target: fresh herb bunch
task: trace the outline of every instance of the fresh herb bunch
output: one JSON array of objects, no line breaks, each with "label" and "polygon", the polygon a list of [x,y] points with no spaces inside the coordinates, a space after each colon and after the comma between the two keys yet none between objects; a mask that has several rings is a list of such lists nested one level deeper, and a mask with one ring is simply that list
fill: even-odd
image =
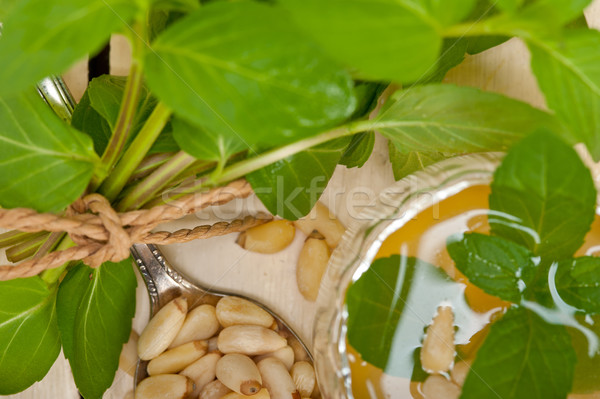
[{"label": "fresh herb bunch", "polygon": [[[373,148],[374,129],[390,140],[390,155],[398,179],[428,162],[466,152],[503,150],[537,128],[548,128],[571,144],[584,141],[595,160],[600,159],[599,119],[600,105],[600,33],[587,29],[581,13],[590,0],[374,0],[199,1],[195,0],[3,0],[0,4],[0,130],[0,206],[27,207],[43,212],[60,212],[85,192],[103,193],[119,211],[148,207],[246,176],[270,212],[292,220],[309,212],[317,198],[306,193],[313,182],[323,191],[337,164],[360,168]],[[134,299],[135,280],[128,261],[119,264],[107,263],[95,270],[83,265],[65,265],[36,277],[0,282],[0,395],[21,391],[45,375],[62,347],[72,367],[77,385],[86,399],[100,397],[113,380],[121,347],[129,335]],[[515,36],[526,41],[532,53],[532,66],[553,115],[503,96],[469,88],[438,84],[449,69],[461,62],[465,54],[475,54]],[[61,72],[87,54],[97,52],[114,32],[124,33],[132,43],[133,59],[128,79],[105,76],[92,81],[69,124],[55,117],[32,89],[40,78]],[[69,239],[56,234],[40,235],[12,232],[0,237],[15,261],[37,252],[69,247]],[[393,81],[407,88],[392,95],[374,119],[366,119],[381,88]],[[284,190],[274,189],[282,181]]]},{"label": "fresh herb bunch", "polygon": [[[591,319],[600,313],[600,259],[592,256],[572,257],[582,245],[596,214],[596,191],[590,172],[570,146],[548,132],[538,132],[527,137],[511,149],[495,172],[489,202],[491,235],[470,232],[451,235],[447,240],[447,249],[458,270],[483,291],[510,303],[506,312],[495,320],[475,358],[462,390],[461,398],[564,399],[572,391],[588,393],[600,389],[600,381],[594,375],[600,361],[598,343],[600,331]],[[463,285],[454,281],[438,268],[418,259],[396,256],[376,260],[372,266],[348,291],[348,339],[365,359],[391,374],[421,381],[425,376],[417,361],[413,369],[413,355],[422,337],[425,320],[430,320],[441,302],[451,300],[458,330],[455,335],[468,339],[461,327],[469,316]],[[404,344],[402,349],[392,345],[397,339]]]}]

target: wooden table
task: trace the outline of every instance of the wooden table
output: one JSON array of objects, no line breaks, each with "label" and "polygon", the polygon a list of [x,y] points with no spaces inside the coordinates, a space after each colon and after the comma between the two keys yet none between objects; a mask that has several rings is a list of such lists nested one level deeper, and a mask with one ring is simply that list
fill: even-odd
[{"label": "wooden table", "polygon": [[[303,299],[296,288],[295,275],[295,263],[305,237],[299,231],[292,244],[286,250],[274,255],[264,255],[247,252],[235,244],[236,234],[232,235],[182,244],[176,244],[161,248],[170,262],[186,275],[208,287],[241,293],[259,300],[284,317],[306,342],[310,344],[315,305]],[[478,55],[468,57],[463,64],[449,73],[446,81],[502,93],[544,108],[544,100],[530,71],[528,51],[521,41],[514,39],[498,47]],[[347,224],[384,188],[394,182],[387,154],[387,142],[378,136],[374,153],[362,169],[349,169],[339,166],[322,198],[323,202],[329,206],[343,223]],[[74,399],[79,397],[67,363],[62,354],[45,379],[21,394],[7,397],[15,399]],[[171,230],[211,223],[219,219],[231,219],[264,209],[255,196],[245,200],[241,200],[161,226],[161,229]],[[133,387],[132,377],[119,369],[112,387],[103,396],[107,399],[122,399]],[[140,332],[148,318],[148,301],[144,285],[138,277],[137,301],[138,305],[134,325],[135,331]],[[127,47],[120,37],[113,40],[113,74],[125,74],[127,70]],[[77,66],[65,76],[76,97],[81,95],[85,81],[85,63]],[[600,0],[596,0],[585,14],[594,27],[600,27]]]}]

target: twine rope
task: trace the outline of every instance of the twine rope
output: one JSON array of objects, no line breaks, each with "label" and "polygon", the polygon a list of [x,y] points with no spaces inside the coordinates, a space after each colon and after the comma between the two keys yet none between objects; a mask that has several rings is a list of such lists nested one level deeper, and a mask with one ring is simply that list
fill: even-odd
[{"label": "twine rope", "polygon": [[44,270],[57,267],[69,261],[83,260],[90,267],[97,267],[106,261],[118,262],[129,257],[129,249],[133,243],[164,244],[189,241],[200,238],[207,238],[244,230],[269,220],[270,216],[261,214],[230,222],[220,222],[213,225],[199,226],[193,229],[183,229],[173,232],[150,232],[158,225],[165,222],[175,220],[208,207],[223,204],[235,199],[248,197],[253,192],[250,185],[244,178],[206,192],[188,195],[164,205],[154,207],[149,209],[118,213],[113,209],[107,199],[96,193],[88,195],[75,201],[67,210],[64,215],[41,213],[26,208],[0,209],[0,227],[28,232],[47,231],[68,233],[76,246],[60,251],[51,252],[41,257],[28,260],[15,265],[0,265],[0,281],[36,275]]}]

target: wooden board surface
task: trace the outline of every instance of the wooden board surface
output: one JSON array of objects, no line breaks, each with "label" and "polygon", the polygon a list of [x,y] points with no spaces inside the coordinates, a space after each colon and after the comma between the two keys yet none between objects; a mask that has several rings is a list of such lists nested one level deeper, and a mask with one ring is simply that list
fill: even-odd
[{"label": "wooden board surface", "polygon": [[[235,235],[188,243],[172,245],[162,248],[169,261],[187,276],[206,287],[241,293],[261,301],[285,318],[306,342],[310,342],[315,305],[303,299],[296,288],[295,277],[295,265],[298,253],[305,238],[299,231],[291,246],[284,251],[274,255],[261,255],[244,251],[235,244]],[[506,94],[540,107],[544,107],[544,100],[530,71],[528,51],[519,40],[514,39],[498,47],[478,55],[468,57],[463,64],[448,74],[446,81],[464,85],[470,85]],[[362,169],[349,169],[338,167],[322,199],[336,214],[342,222],[347,223],[359,214],[362,207],[367,206],[382,189],[393,183],[391,167],[387,158],[387,142],[378,136],[375,151]],[[23,393],[6,397],[14,399],[79,399],[66,360],[61,356],[46,378]],[[210,223],[220,219],[231,219],[264,209],[255,196],[243,201],[238,201],[161,226],[161,229],[170,230]],[[132,377],[119,370],[111,389],[104,395],[105,399],[122,399],[133,387]],[[133,329],[140,332],[147,320],[148,316],[147,294],[142,282],[138,279],[137,299],[138,307]],[[85,79],[85,64],[80,64],[66,76],[76,95],[80,97]],[[120,54],[114,73],[123,73],[123,58],[127,62],[127,52],[122,39],[113,39],[113,46]],[[589,22],[595,27],[600,27],[600,0],[596,0],[586,13]]]}]

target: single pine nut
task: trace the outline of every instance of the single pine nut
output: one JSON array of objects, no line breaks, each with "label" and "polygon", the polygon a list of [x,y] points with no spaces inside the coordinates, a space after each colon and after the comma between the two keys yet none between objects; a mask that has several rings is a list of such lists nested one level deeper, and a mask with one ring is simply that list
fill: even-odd
[{"label": "single pine nut", "polygon": [[220,354],[214,353],[209,353],[188,366],[178,374],[186,376],[193,380],[196,386],[193,396],[194,397],[198,396],[203,387],[214,380],[216,376],[216,365],[221,356]]},{"label": "single pine nut", "polygon": [[276,351],[262,355],[257,356],[253,359],[257,363],[263,359],[270,357],[274,357],[280,360],[286,367],[288,371],[291,369],[294,363],[295,357],[293,349],[288,345]]},{"label": "single pine nut", "polygon": [[133,329],[130,334],[129,341],[123,345],[119,360],[119,369],[125,372],[131,376],[134,376],[137,365],[138,357],[137,347],[138,337],[137,333]]},{"label": "single pine nut", "polygon": [[315,372],[313,366],[309,363],[305,361],[301,361],[294,364],[291,370],[291,375],[294,382],[299,392],[302,397],[310,397],[313,391],[316,384],[316,379]]},{"label": "single pine nut", "polygon": [[199,399],[219,399],[231,392],[231,390],[220,382],[219,380],[215,380],[204,386],[200,393]]},{"label": "single pine nut", "polygon": [[282,362],[274,357],[270,357],[260,361],[257,365],[263,380],[263,384],[267,389],[272,399],[301,399],[300,395],[291,376]]},{"label": "single pine nut", "polygon": [[201,340],[205,340],[211,338],[220,328],[219,323],[216,317],[216,311],[214,306],[205,304],[192,309],[188,314],[179,332],[170,347],[175,347],[192,341]]},{"label": "single pine nut", "polygon": [[470,371],[471,363],[472,362],[463,360],[456,363],[452,369],[450,374],[451,378],[458,386],[462,387],[469,371]]},{"label": "single pine nut", "polygon": [[151,399],[155,398],[172,399],[181,399],[188,398],[193,391],[194,387],[194,384],[192,380],[182,375],[164,374],[163,375],[151,376],[141,381],[137,386],[135,392],[135,399]]},{"label": "single pine nut", "polygon": [[313,392],[311,396],[312,399],[321,399],[321,394],[319,386],[317,380],[317,384],[316,382]]},{"label": "single pine nut", "polygon": [[293,224],[286,220],[275,220],[249,229],[241,233],[238,238],[237,243],[243,248],[250,251],[266,254],[276,253],[284,249],[293,241],[295,234],[295,229]]},{"label": "single pine nut", "polygon": [[216,371],[216,375],[217,379],[230,389],[235,392],[248,396],[257,394],[262,388],[262,379],[257,367],[253,361],[247,356],[239,354],[226,354],[217,362]]},{"label": "single pine nut", "polygon": [[322,277],[327,267],[330,255],[330,251],[328,246],[324,239],[316,238],[316,235],[312,234],[306,240],[298,258],[296,273],[298,289],[305,299],[311,301],[315,301],[318,295],[319,290]]},{"label": "single pine nut", "polygon": [[166,374],[177,373],[195,361],[199,359],[207,353],[207,341],[193,341],[186,344],[170,349],[150,361],[147,366],[147,371],[149,375]]},{"label": "single pine nut", "polygon": [[455,355],[454,334],[453,317],[452,308],[448,306],[439,306],[437,315],[434,318],[431,324],[427,329],[420,355],[423,369],[431,374],[438,373],[443,373],[449,371],[453,363]]},{"label": "single pine nut", "polygon": [[458,399],[462,390],[456,385],[449,381],[441,375],[430,375],[424,382],[422,386],[422,392],[426,399]]},{"label": "single pine nut", "polygon": [[138,341],[138,356],[143,360],[149,360],[157,356],[167,349],[176,337],[184,322],[187,311],[187,302],[185,298],[179,297],[166,304],[150,321],[144,329]]},{"label": "single pine nut", "polygon": [[[270,399],[270,395],[267,389],[263,388],[256,394],[252,396],[252,399]],[[226,395],[220,398],[221,399],[244,399],[249,397],[238,393],[234,392],[231,392]]]},{"label": "single pine nut", "polygon": [[295,361],[308,361],[310,360],[305,348],[304,347],[296,337],[290,334],[287,338],[288,345],[291,347],[294,353],[294,357]]},{"label": "single pine nut", "polygon": [[234,325],[258,325],[269,329],[274,322],[274,318],[265,310],[253,303],[242,298],[231,296],[221,298],[216,307],[216,316],[218,320],[223,327],[228,327]]},{"label": "single pine nut", "polygon": [[218,349],[223,353],[240,353],[250,356],[263,354],[273,352],[286,346],[287,342],[285,339],[272,330],[260,326],[244,325],[237,325],[223,329],[220,333],[218,339]]},{"label": "single pine nut", "polygon": [[345,227],[331,214],[326,206],[319,202],[317,202],[309,214],[303,218],[296,221],[294,223],[296,227],[308,236],[315,230],[324,236],[327,243],[331,248],[335,248],[338,244],[345,231]]}]

